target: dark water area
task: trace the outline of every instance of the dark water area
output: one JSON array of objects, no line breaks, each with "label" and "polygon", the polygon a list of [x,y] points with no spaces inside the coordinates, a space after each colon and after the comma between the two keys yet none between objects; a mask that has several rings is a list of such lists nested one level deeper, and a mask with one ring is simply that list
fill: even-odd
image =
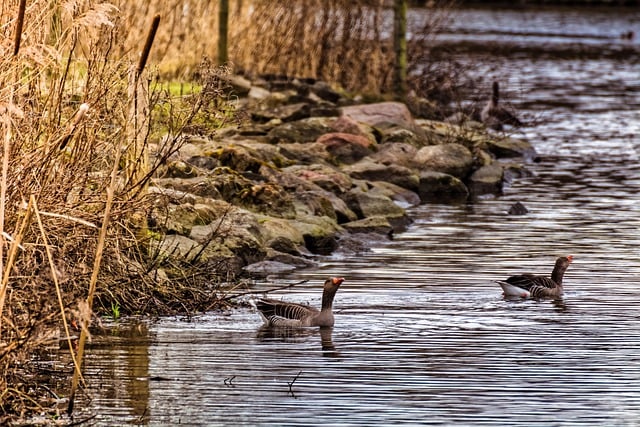
[{"label": "dark water area", "polygon": [[[524,128],[513,136],[529,139],[540,154],[540,162],[526,165],[531,174],[513,180],[499,197],[485,197],[471,204],[451,205],[429,204],[411,209],[415,223],[391,240],[372,242],[370,251],[359,253],[342,252],[320,259],[317,267],[255,283],[258,289],[306,279],[308,283],[273,295],[288,300],[319,305],[321,284],[328,275],[347,278],[336,298],[336,326],[327,334],[316,330],[261,332],[261,318],[248,307],[184,318],[118,322],[108,333],[94,336],[86,363],[88,388],[79,396],[77,417],[94,416],[86,425],[328,425],[637,426],[640,422],[640,155],[640,70],[638,41],[620,41],[616,34],[631,28],[640,33],[640,14],[561,9],[541,12],[464,9],[454,21],[455,26],[439,40],[463,61],[472,61],[489,86],[492,79],[501,79],[506,97],[534,126]],[[549,273],[556,256],[569,254],[576,258],[565,276],[566,294],[561,301],[505,301],[499,287],[494,281],[522,272]],[[506,212],[518,200],[530,210],[526,216],[511,216]],[[534,47],[540,51],[569,51],[571,55],[528,55]],[[615,55],[601,53],[618,49],[625,54]]]}]

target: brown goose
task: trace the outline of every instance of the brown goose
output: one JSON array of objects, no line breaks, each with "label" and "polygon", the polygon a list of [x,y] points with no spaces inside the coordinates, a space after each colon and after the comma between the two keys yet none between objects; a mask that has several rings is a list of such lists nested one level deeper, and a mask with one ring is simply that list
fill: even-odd
[{"label": "brown goose", "polygon": [[345,278],[336,278],[327,279],[324,283],[321,310],[306,305],[265,298],[256,300],[253,303],[261,315],[266,325],[277,327],[287,327],[291,328],[316,326],[323,327],[332,327],[334,324],[334,316],[332,310],[332,306],[335,295],[338,289],[343,282]]},{"label": "brown goose", "polygon": [[504,292],[505,297],[511,297],[518,296],[524,298],[532,297],[533,298],[556,298],[561,296],[563,292],[563,287],[562,283],[564,274],[570,264],[573,260],[573,256],[558,257],[550,278],[545,276],[529,274],[518,275],[510,277],[504,281],[497,281],[501,286]]},{"label": "brown goose", "polygon": [[515,126],[521,126],[524,124],[508,110],[499,104],[499,83],[495,80],[492,87],[493,91],[491,98],[481,112],[480,116],[482,121],[486,126],[495,130],[502,130],[504,124]]}]

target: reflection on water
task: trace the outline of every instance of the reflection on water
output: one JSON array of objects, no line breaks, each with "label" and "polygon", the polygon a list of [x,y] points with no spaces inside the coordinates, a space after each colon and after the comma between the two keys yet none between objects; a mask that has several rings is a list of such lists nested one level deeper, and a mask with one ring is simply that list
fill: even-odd
[{"label": "reflection on water", "polygon": [[[94,424],[211,425],[593,425],[637,425],[640,415],[640,259],[637,254],[640,243],[640,164],[638,154],[640,83],[637,58],[588,60],[486,57],[486,63],[508,80],[523,113],[542,118],[539,125],[523,131],[540,153],[541,162],[529,165],[531,175],[515,179],[500,198],[487,198],[468,205],[423,205],[412,210],[416,220],[407,231],[386,242],[377,242],[369,253],[325,257],[317,267],[278,278],[276,282],[309,280],[304,284],[280,293],[285,300],[319,304],[321,283],[330,275],[348,278],[335,299],[336,323],[334,329],[263,330],[259,315],[246,308],[194,317],[191,321],[164,319],[149,323],[122,323],[111,336],[95,336],[90,348],[86,375],[89,386],[77,407],[94,416]],[[521,272],[550,273],[556,256],[570,254],[575,258],[565,277],[566,296],[560,301],[505,301],[495,281]],[[558,23],[596,45],[617,31],[600,15],[548,11],[538,16],[533,44],[550,34],[548,43],[566,43],[567,37],[558,37]],[[538,15],[471,11],[459,24],[466,27],[465,37],[472,38],[482,25],[483,36],[499,39],[491,20],[509,24],[527,44],[527,20]],[[627,13],[609,16],[620,28],[639,20]],[[507,214],[509,207],[520,200],[530,212],[520,217]]]}]

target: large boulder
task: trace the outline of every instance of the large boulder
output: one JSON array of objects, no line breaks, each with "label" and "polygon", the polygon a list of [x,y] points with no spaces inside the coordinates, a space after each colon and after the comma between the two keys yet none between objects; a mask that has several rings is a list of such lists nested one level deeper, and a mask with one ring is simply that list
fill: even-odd
[{"label": "large boulder", "polygon": [[504,173],[502,166],[499,163],[495,162],[491,164],[483,166],[472,173],[468,181],[468,186],[471,194],[475,196],[485,194],[496,194],[501,192]]},{"label": "large boulder", "polygon": [[465,146],[455,143],[437,145],[424,147],[418,151],[414,160],[415,167],[421,170],[430,170],[445,173],[460,178],[465,178],[471,170],[473,163],[473,157],[470,151]]},{"label": "large boulder", "polygon": [[368,157],[376,163],[380,163],[386,165],[397,165],[411,168],[414,167],[414,163],[413,163],[418,151],[417,147],[408,143],[387,143],[378,145],[378,151]]},{"label": "large boulder", "polygon": [[372,181],[370,183],[375,189],[391,199],[402,208],[407,208],[419,205],[421,201],[417,192],[399,186],[390,182],[382,181]]},{"label": "large boulder", "polygon": [[343,196],[348,206],[357,214],[360,219],[371,217],[385,217],[395,229],[402,229],[411,222],[404,209],[396,204],[382,192],[373,188],[368,188],[366,192],[360,187],[356,187]]},{"label": "large boulder", "polygon": [[317,143],[282,143],[278,145],[279,152],[288,159],[292,160],[299,164],[310,165],[320,163],[331,163],[333,159],[331,154],[327,150],[325,145]]},{"label": "large boulder", "polygon": [[352,178],[361,180],[390,182],[404,188],[416,191],[419,185],[419,177],[412,169],[394,164],[387,165],[374,162],[365,158],[364,160],[344,168],[343,171],[349,174]]},{"label": "large boulder", "polygon": [[363,123],[359,123],[350,117],[346,116],[341,116],[331,124],[332,129],[336,132],[341,133],[346,133],[361,136],[366,138],[373,144],[377,144],[376,132],[374,128],[370,126]]},{"label": "large boulder", "polygon": [[344,116],[351,118],[357,122],[366,124],[375,128],[386,128],[398,126],[404,128],[412,128],[416,125],[410,111],[404,103],[396,102],[382,102],[380,103],[355,105],[343,107],[342,111]]},{"label": "large boulder", "polygon": [[311,183],[320,188],[339,195],[349,190],[353,185],[352,180],[347,173],[329,165],[321,164],[315,164],[311,165],[297,165],[284,168],[276,179],[282,185],[288,188],[301,187],[311,190],[315,188],[306,185],[302,185],[301,182]]},{"label": "large boulder", "polygon": [[268,143],[278,143],[289,142],[293,143],[310,142],[316,141],[322,135],[332,132],[331,125],[336,118],[316,117],[313,117],[305,119],[282,124],[270,130],[267,136]]},{"label": "large boulder", "polygon": [[488,138],[483,141],[483,146],[490,152],[499,158],[510,157],[523,157],[526,159],[532,159],[536,157],[536,152],[532,145],[527,141],[520,139],[506,137],[504,138]]},{"label": "large boulder", "polygon": [[351,164],[372,153],[375,148],[375,143],[364,136],[337,132],[322,135],[316,142],[325,146],[327,150],[335,159],[341,163]]},{"label": "large boulder", "polygon": [[469,194],[469,190],[461,180],[454,176],[444,173],[432,171],[423,171],[420,175],[420,185],[418,193],[423,202],[429,201],[434,202],[453,202],[466,200]]},{"label": "large boulder", "polygon": [[268,122],[272,120],[277,119],[283,122],[291,122],[310,117],[310,113],[311,109],[309,104],[305,103],[295,103],[286,105],[278,106],[271,108],[266,108],[252,112],[251,117],[253,121],[260,123]]},{"label": "large boulder", "polygon": [[343,227],[348,231],[352,233],[376,233],[386,235],[390,235],[393,233],[394,229],[387,218],[383,216],[375,216],[358,220],[343,224]]},{"label": "large boulder", "polygon": [[339,235],[345,231],[334,221],[327,217],[321,217],[308,215],[306,216],[299,216],[296,220],[290,223],[302,234],[307,249],[313,253],[323,255],[330,255],[338,246],[338,241]]}]

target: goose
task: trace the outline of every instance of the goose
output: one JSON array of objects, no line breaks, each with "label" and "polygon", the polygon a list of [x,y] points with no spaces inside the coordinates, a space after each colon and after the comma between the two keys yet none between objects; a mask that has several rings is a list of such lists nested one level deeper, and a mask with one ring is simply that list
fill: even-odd
[{"label": "goose", "polygon": [[335,277],[327,279],[324,283],[321,309],[319,310],[313,307],[306,305],[278,300],[265,298],[258,299],[252,302],[260,314],[265,324],[269,326],[278,327],[296,328],[301,327],[332,327],[334,324],[334,316],[332,310],[333,301],[336,293],[340,286],[344,282],[344,278]]},{"label": "goose", "polygon": [[555,265],[550,278],[546,276],[529,274],[516,275],[508,278],[504,281],[497,281],[503,289],[505,297],[512,297],[517,296],[523,298],[557,298],[561,296],[563,292],[563,277],[569,265],[573,260],[573,256],[569,255],[557,258]]},{"label": "goose", "polygon": [[499,104],[499,83],[495,80],[492,87],[493,91],[492,96],[481,112],[480,117],[482,122],[488,127],[495,130],[502,130],[504,124],[515,126],[521,126],[524,124],[508,110]]}]

